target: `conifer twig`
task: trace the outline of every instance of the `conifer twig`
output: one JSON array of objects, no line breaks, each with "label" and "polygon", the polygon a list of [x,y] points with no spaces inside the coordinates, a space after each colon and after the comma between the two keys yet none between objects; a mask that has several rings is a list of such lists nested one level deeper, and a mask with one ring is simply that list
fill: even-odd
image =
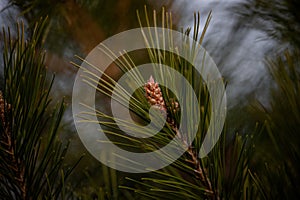
[{"label": "conifer twig", "polygon": [[[206,190],[206,194],[212,197],[212,199],[220,199],[216,193],[213,189],[210,181],[207,174],[206,170],[202,168],[201,163],[197,155],[197,152],[193,150],[193,146],[189,145],[188,144],[187,138],[183,137],[178,128],[178,126],[172,116],[171,113],[168,113],[168,109],[165,102],[160,88],[158,83],[154,81],[153,77],[151,75],[148,81],[144,86],[145,94],[146,92],[146,97],[148,101],[151,106],[155,106],[160,110],[163,112],[166,112],[167,118],[167,122],[175,133],[181,139],[185,149],[187,149],[187,152],[190,157],[191,160],[187,160],[187,162],[191,163],[194,167],[194,172],[196,176],[202,183],[207,189]],[[170,104],[171,108],[174,113],[178,111],[179,110],[179,106],[178,102],[175,101]]]}]

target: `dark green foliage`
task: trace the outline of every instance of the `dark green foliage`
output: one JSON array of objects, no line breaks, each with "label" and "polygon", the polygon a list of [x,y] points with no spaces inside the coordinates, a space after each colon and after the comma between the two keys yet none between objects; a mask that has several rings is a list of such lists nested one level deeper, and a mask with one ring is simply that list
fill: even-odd
[{"label": "dark green foliage", "polygon": [[299,191],[300,187],[300,175],[299,171],[300,167],[300,140],[299,136],[300,130],[300,70],[300,59],[299,51],[295,50],[294,52],[286,51],[284,55],[279,57],[275,60],[269,60],[267,64],[270,72],[275,82],[271,95],[271,104],[269,108],[260,105],[256,107],[261,110],[256,113],[262,112],[265,118],[268,122],[268,128],[265,136],[260,143],[261,152],[256,153],[262,157],[260,157],[262,165],[254,176],[265,196],[269,199],[298,199],[300,195]]},{"label": "dark green foliage", "polygon": [[45,26],[46,20],[42,20],[36,24],[29,40],[25,40],[23,23],[17,27],[18,33],[17,38],[12,38],[9,29],[3,32],[3,39],[0,40],[4,47],[3,59],[4,61],[4,87],[3,96],[7,105],[3,113],[4,117],[1,122],[0,167],[0,191],[1,199],[53,199],[64,198],[65,192],[65,184],[66,178],[70,175],[72,168],[65,166],[63,162],[67,151],[68,145],[63,144],[58,139],[58,129],[65,107],[63,101],[52,109],[50,105],[51,100],[49,95],[54,77],[49,84],[44,63],[44,51],[40,48],[42,45],[41,40]]},{"label": "dark green foliage", "polygon": [[[257,145],[256,160],[255,158],[256,167],[255,172],[252,176],[266,199],[298,199],[300,195],[299,192],[300,183],[299,179],[300,159],[300,138],[299,140],[300,126],[300,92],[299,88],[300,80],[300,64],[299,55],[300,42],[299,38],[300,30],[300,17],[299,13],[300,5],[298,0],[286,0],[280,1],[274,0],[270,1],[260,0],[248,0],[237,5],[235,8],[240,15],[238,23],[240,26],[245,24],[250,28],[255,28],[266,34],[270,38],[262,38],[268,40],[273,39],[277,42],[272,50],[267,51],[268,56],[266,66],[272,78],[270,85],[270,101],[269,105],[255,104],[254,118],[267,122],[267,129],[261,140]],[[269,55],[275,52],[275,55]]]}]

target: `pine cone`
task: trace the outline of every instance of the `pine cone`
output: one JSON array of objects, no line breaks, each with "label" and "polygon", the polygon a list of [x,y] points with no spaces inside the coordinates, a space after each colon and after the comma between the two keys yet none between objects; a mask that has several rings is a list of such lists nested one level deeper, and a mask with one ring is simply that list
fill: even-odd
[{"label": "pine cone", "polygon": [[151,106],[157,106],[158,108],[159,109],[167,114],[167,119],[166,119],[168,123],[172,128],[172,129],[176,131],[177,129],[177,125],[175,121],[172,116],[172,114],[173,114],[179,110],[179,106],[178,102],[172,100],[171,104],[170,102],[169,105],[169,110],[172,113],[168,112],[168,110],[165,102],[160,88],[158,83],[154,81],[153,77],[151,75],[148,81],[144,86],[145,91],[146,93],[146,97],[148,101]]},{"label": "pine cone", "polygon": [[146,84],[145,83],[144,88],[146,93],[146,97],[148,101],[151,106],[157,106],[160,110],[165,111],[167,111],[160,87],[159,87],[158,83],[155,82],[152,76],[150,76],[150,78]]}]

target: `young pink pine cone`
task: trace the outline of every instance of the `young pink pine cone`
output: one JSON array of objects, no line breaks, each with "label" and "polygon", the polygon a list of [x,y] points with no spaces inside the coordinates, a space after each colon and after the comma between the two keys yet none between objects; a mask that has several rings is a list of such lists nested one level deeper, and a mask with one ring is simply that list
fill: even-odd
[{"label": "young pink pine cone", "polygon": [[[172,117],[171,113],[169,113],[160,88],[158,83],[154,81],[153,77],[151,75],[148,81],[144,86],[145,91],[146,93],[146,97],[148,101],[151,106],[157,106],[158,108],[159,109],[167,114],[167,121],[170,126],[175,130],[177,129],[177,125],[175,121]],[[176,112],[179,110],[179,106],[178,102],[173,101],[170,105],[171,112],[175,113]]]},{"label": "young pink pine cone", "polygon": [[150,105],[153,106],[153,105],[158,107],[159,109],[163,111],[167,111],[160,87],[159,87],[158,83],[155,82],[152,76],[150,76],[150,78],[146,84],[145,83],[144,88],[146,93],[146,97]]}]

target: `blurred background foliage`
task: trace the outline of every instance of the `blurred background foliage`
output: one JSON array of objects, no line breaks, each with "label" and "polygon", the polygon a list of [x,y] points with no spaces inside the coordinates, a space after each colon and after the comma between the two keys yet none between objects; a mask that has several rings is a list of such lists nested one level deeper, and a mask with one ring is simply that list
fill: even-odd
[{"label": "blurred background foliage", "polygon": [[[55,73],[56,77],[50,95],[56,101],[64,97],[67,105],[59,130],[60,138],[64,141],[71,141],[65,162],[68,166],[77,161],[81,155],[86,154],[67,182],[68,199],[160,199],[164,198],[193,199],[200,195],[204,199],[243,199],[298,199],[300,195],[300,148],[300,65],[300,14],[299,16],[300,4],[298,0],[253,0],[220,2],[214,1],[203,6],[204,19],[211,8],[218,18],[216,5],[224,5],[223,12],[227,13],[225,18],[220,17],[221,24],[211,24],[203,42],[204,46],[212,56],[228,83],[228,89],[233,94],[228,102],[229,111],[222,138],[207,160],[203,161],[204,168],[208,170],[208,175],[214,185],[217,196],[210,196],[203,193],[201,182],[187,170],[190,166],[176,164],[160,171],[147,174],[128,174],[119,172],[102,165],[87,153],[79,140],[73,125],[70,108],[72,87],[77,68],[70,64],[75,54],[84,58],[95,46],[105,39],[119,32],[139,26],[135,10],[143,11],[146,4],[150,14],[155,7],[160,14],[161,6],[165,6],[167,10],[173,11],[173,28],[181,27],[182,19],[193,14],[189,12],[195,3],[174,1],[164,1],[158,2],[142,0],[103,1],[105,0],[8,0],[3,2],[0,16],[1,26],[10,26],[13,38],[17,35],[14,23],[20,20],[24,21],[26,32],[24,37],[29,38],[33,37],[33,27],[40,18],[48,16],[47,24],[40,39],[46,52],[45,63],[48,73]],[[258,62],[245,62],[248,53],[255,51],[254,44],[249,42],[253,37],[262,50],[254,54],[261,64],[263,68],[259,68],[255,75],[259,81],[254,83],[246,69],[254,70]],[[1,59],[1,80],[6,80],[3,76],[4,61]],[[4,41],[2,32],[0,37],[2,53]],[[246,66],[239,70],[237,66]],[[242,81],[236,82],[238,76]],[[3,92],[4,85],[0,84]],[[220,29],[226,29],[225,33]]]}]

